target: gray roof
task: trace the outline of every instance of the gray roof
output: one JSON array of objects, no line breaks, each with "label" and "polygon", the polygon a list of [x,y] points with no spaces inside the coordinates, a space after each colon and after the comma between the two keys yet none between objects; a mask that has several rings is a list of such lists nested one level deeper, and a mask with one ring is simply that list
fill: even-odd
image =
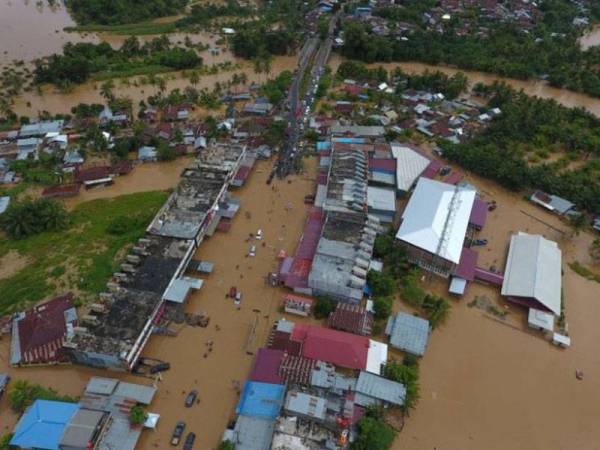
[{"label": "gray roof", "polygon": [[542,236],[519,232],[518,234],[512,236],[505,271],[501,294],[507,296],[533,298],[558,316],[561,310],[561,252],[556,243],[546,239]]},{"label": "gray roof", "polygon": [[320,420],[325,420],[327,411],[327,403],[325,398],[320,397],[301,392],[292,391],[287,394],[284,406],[285,410],[292,415],[297,414],[314,418]]},{"label": "gray roof", "polygon": [[271,445],[274,429],[275,420],[265,419],[247,416],[239,416],[236,422],[233,435],[235,447],[236,450],[269,450]]},{"label": "gray roof", "polygon": [[413,185],[430,163],[429,159],[409,146],[400,144],[392,144],[392,152],[397,161],[396,168],[396,181],[398,190],[406,192],[410,190]]},{"label": "gray roof", "polygon": [[168,288],[163,297],[166,300],[171,301],[177,303],[181,303],[185,302],[191,289],[200,289],[203,283],[203,280],[186,277],[182,277],[184,278],[175,279],[172,283]]},{"label": "gray roof", "polygon": [[8,207],[10,202],[10,197],[8,196],[2,196],[4,197],[0,197],[0,214],[4,213]]},{"label": "gray roof", "polygon": [[403,351],[419,356],[424,355],[429,337],[429,323],[427,320],[401,312],[395,316],[391,316],[388,320],[385,332],[390,336],[390,345]]},{"label": "gray roof", "polygon": [[101,422],[106,413],[102,411],[92,410],[80,408],[70,420],[60,440],[60,446],[79,448],[86,448],[88,443],[92,441],[97,428]]},{"label": "gray roof", "polygon": [[395,405],[403,405],[406,395],[406,387],[402,384],[362,370],[359,375],[355,390],[364,396]]},{"label": "gray roof", "polygon": [[367,189],[367,203],[370,211],[379,211],[391,213],[395,213],[396,209],[396,198],[394,190],[392,189],[369,186]]},{"label": "gray roof", "polygon": [[121,396],[126,398],[131,399],[139,403],[146,405],[150,404],[156,392],[156,388],[149,386],[138,384],[123,382],[119,382],[114,394],[117,396]]},{"label": "gray roof", "polygon": [[84,392],[87,394],[92,394],[109,395],[113,393],[117,384],[118,384],[118,380],[110,378],[96,377],[91,377],[86,387]]},{"label": "gray roof", "polygon": [[385,132],[384,127],[378,126],[345,126],[337,124],[331,126],[331,133],[335,135],[340,134],[351,133],[356,136],[370,137],[374,137],[383,136]]},{"label": "gray roof", "polygon": [[50,132],[61,132],[64,122],[63,120],[56,120],[54,121],[45,121],[29,124],[23,125],[20,130],[19,136],[23,137],[36,136],[40,136]]}]

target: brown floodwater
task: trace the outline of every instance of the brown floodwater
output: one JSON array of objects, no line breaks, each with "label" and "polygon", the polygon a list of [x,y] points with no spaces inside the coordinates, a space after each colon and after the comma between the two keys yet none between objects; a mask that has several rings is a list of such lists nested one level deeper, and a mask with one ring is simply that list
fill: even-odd
[{"label": "brown floodwater", "polygon": [[[79,103],[104,103],[105,101],[99,93],[101,82],[89,82],[76,86],[65,94],[53,86],[47,85],[41,89],[41,95],[34,91],[25,93],[14,99],[14,111],[20,115],[34,115],[44,110],[54,114],[61,113],[70,113],[71,107]],[[251,63],[233,58],[232,62],[240,64],[238,68],[230,71],[221,71],[215,75],[207,75],[201,76],[200,81],[195,87],[199,89],[204,88],[213,89],[216,82],[224,83],[230,80],[234,73],[245,72],[249,82],[265,82],[265,74],[256,74]],[[136,108],[140,100],[146,100],[148,96],[158,94],[158,88],[149,84],[135,86],[134,81],[145,77],[132,77],[127,85],[115,79],[116,87],[114,91],[116,95],[131,98]],[[167,80],[166,84],[167,92],[176,88],[183,89],[190,85],[190,81],[177,71],[159,75]],[[284,70],[294,70],[298,61],[295,56],[279,57],[273,61],[271,77]],[[239,84],[238,90],[248,89]]]},{"label": "brown floodwater", "polygon": [[23,60],[28,62],[37,58],[61,51],[64,44],[70,41],[75,42],[83,41],[98,42],[97,38],[92,33],[86,36],[76,33],[66,33],[63,28],[75,25],[63,3],[58,1],[55,7],[50,7],[45,0],[38,2],[31,0],[1,0],[0,5],[0,66],[7,64],[14,60]]},{"label": "brown floodwater", "polygon": [[593,28],[584,34],[579,41],[581,46],[583,50],[587,50],[591,47],[600,45],[600,24],[596,24]]},{"label": "brown floodwater", "polygon": [[[369,66],[376,67],[382,66],[388,70],[392,70],[399,66],[404,71],[410,74],[415,74],[422,73],[426,71],[440,71],[449,75],[452,75],[458,72],[463,72],[467,77],[471,86],[479,82],[490,84],[496,81],[502,81],[518,90],[522,90],[528,95],[542,98],[553,99],[564,106],[571,107],[581,107],[586,109],[595,115],[600,116],[600,99],[594,98],[590,96],[565,89],[556,88],[549,86],[547,82],[540,80],[529,80],[525,81],[502,77],[487,73],[475,71],[462,70],[457,68],[440,65],[432,65],[415,62],[403,62],[399,63],[376,63]],[[334,54],[331,59],[329,65],[335,70],[343,60],[338,54]]]}]

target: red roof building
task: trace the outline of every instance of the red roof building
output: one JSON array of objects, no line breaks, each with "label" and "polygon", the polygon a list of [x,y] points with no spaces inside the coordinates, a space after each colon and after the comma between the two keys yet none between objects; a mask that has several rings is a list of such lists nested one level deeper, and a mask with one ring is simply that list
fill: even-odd
[{"label": "red roof building", "polygon": [[58,363],[68,360],[63,348],[67,334],[77,320],[77,315],[73,303],[73,294],[69,293],[50,300],[23,313],[18,314],[13,323],[11,349],[11,365],[45,364]]},{"label": "red roof building", "polygon": [[93,167],[86,169],[77,169],[75,173],[75,178],[78,183],[93,182],[93,181],[105,179],[110,177],[111,169],[109,166],[99,166],[97,167]]},{"label": "red roof building", "polygon": [[353,305],[340,302],[337,305],[335,311],[330,314],[328,322],[329,327],[335,329],[365,336],[371,334],[373,322],[373,314],[369,312],[363,307],[359,305]]},{"label": "red roof building", "polygon": [[291,335],[291,341],[301,343],[301,356],[326,362],[342,367],[361,370],[367,368],[367,359],[369,348],[369,339],[365,337],[312,325],[296,324]]},{"label": "red roof building", "polygon": [[283,379],[279,373],[280,368],[285,352],[280,350],[265,348],[260,348],[257,353],[252,371],[248,380],[267,383],[279,384],[283,384]]},{"label": "red roof building", "polygon": [[80,192],[81,185],[77,183],[70,184],[58,185],[45,188],[42,192],[41,196],[45,198],[60,198],[71,197],[76,195]]}]

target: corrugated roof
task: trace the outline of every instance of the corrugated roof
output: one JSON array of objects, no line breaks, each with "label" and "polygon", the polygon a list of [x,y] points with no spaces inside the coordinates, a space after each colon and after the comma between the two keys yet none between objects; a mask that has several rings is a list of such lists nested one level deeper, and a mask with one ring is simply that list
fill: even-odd
[{"label": "corrugated roof", "polygon": [[396,210],[396,196],[393,189],[383,188],[368,186],[367,191],[367,204],[370,210],[382,211],[386,211],[394,214]]},{"label": "corrugated roof", "polygon": [[430,159],[425,156],[416,150],[407,145],[392,144],[392,153],[396,160],[396,177],[397,189],[405,192],[409,191],[416,181],[424,172],[431,163]]},{"label": "corrugated roof", "polygon": [[[403,220],[397,233],[396,238],[434,254],[438,253],[439,246],[439,257],[457,264],[459,263],[469,219],[476,193],[474,190],[451,185],[426,178],[420,178],[414,191],[402,216]],[[451,214],[450,208],[454,208]]]},{"label": "corrugated roof", "polygon": [[108,395],[112,394],[115,389],[116,385],[118,384],[118,380],[110,378],[98,377],[91,377],[85,389],[85,394],[91,394]]},{"label": "corrugated roof", "polygon": [[248,378],[253,381],[279,384],[283,383],[283,380],[279,373],[280,366],[285,352],[281,350],[270,349],[266,348],[260,348],[257,353],[252,371]]},{"label": "corrugated roof", "polygon": [[233,435],[236,450],[269,450],[271,446],[271,442],[273,437],[275,421],[270,419],[264,419],[246,416],[239,416],[236,422]]},{"label": "corrugated roof", "polygon": [[390,345],[403,351],[419,356],[423,356],[425,352],[429,335],[429,322],[425,319],[401,312],[394,316],[390,317],[386,328],[386,332],[390,337]]},{"label": "corrugated roof", "polygon": [[531,298],[536,300],[544,307],[558,316],[561,309],[561,252],[556,243],[538,235],[532,235],[521,232],[512,236],[510,246],[501,293],[506,296]]},{"label": "corrugated roof", "polygon": [[266,383],[251,381],[246,381],[241,397],[236,409],[236,414],[262,418],[276,418],[279,414],[284,399],[285,391],[285,386],[280,384]]},{"label": "corrugated roof", "polygon": [[406,387],[402,384],[368,372],[361,371],[359,375],[355,390],[359,393],[363,395],[395,405],[402,405],[406,396]]}]

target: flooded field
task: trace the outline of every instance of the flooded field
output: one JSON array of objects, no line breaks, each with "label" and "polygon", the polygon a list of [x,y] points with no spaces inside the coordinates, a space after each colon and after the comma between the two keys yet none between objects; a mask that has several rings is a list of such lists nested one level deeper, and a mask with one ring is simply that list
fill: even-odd
[{"label": "flooded field", "polygon": [[[60,113],[69,114],[72,106],[81,103],[104,103],[105,99],[100,95],[100,82],[88,82],[77,86],[67,93],[61,92],[53,86],[43,86],[41,94],[34,92],[26,93],[15,99],[13,110],[20,115],[35,115],[39,112],[44,110],[54,114]],[[265,82],[265,74],[258,75],[254,72],[252,63],[244,61],[233,61],[240,63],[240,67],[232,71],[222,71],[215,75],[205,75],[200,77],[200,81],[195,87],[199,89],[204,88],[213,89],[216,82],[225,83],[231,79],[233,73],[245,72],[249,82]],[[116,79],[115,95],[124,96],[131,98],[136,108],[140,100],[146,100],[148,96],[158,94],[158,88],[149,84],[136,86],[133,81],[142,77],[133,77],[125,84]],[[191,84],[180,72],[173,72],[159,75],[167,80],[166,85],[167,92],[176,88],[183,89]],[[273,62],[272,75],[284,70],[294,70],[298,61],[295,56],[277,58]],[[248,88],[241,85],[237,87],[240,91]]]},{"label": "flooded field", "polygon": [[[590,264],[587,248],[593,237],[585,233],[573,238],[570,229],[557,218],[525,201],[517,194],[510,193],[490,182],[470,175],[468,179],[482,190],[486,200],[496,200],[499,208],[488,216],[488,223],[480,235],[490,241],[486,247],[479,247],[479,266],[487,268],[491,265],[504,268],[509,236],[518,230],[541,234],[558,242],[563,254],[563,286],[566,305],[566,318],[572,339],[572,348],[565,350],[558,349],[527,329],[525,310],[509,304],[499,298],[499,289],[472,283],[463,299],[454,300],[449,321],[432,334],[427,352],[421,364],[421,399],[392,449],[495,450],[569,449],[576,450],[592,450],[600,439],[595,417],[600,413],[600,361],[596,356],[600,330],[595,324],[600,314],[600,285],[586,280],[570,270],[566,263],[576,260]],[[477,296],[485,296],[501,310],[508,310],[508,318],[504,321],[467,306]],[[442,294],[447,292],[447,283],[437,279],[429,288]],[[576,369],[582,369],[585,375],[583,382],[575,378]]]},{"label": "flooded field", "polygon": [[582,49],[585,50],[589,49],[591,47],[600,45],[600,24],[596,24],[591,30],[584,34],[580,41],[579,41]]},{"label": "flooded field", "polygon": [[127,175],[114,178],[113,184],[107,187],[101,187],[87,190],[82,189],[78,195],[74,197],[65,199],[64,202],[68,209],[72,209],[77,205],[84,202],[101,198],[110,198],[140,192],[163,190],[172,189],[179,183],[182,171],[190,164],[190,157],[182,157],[173,161],[167,162],[150,162],[139,165],[134,168],[132,172]]},{"label": "flooded field", "polygon": [[[471,86],[479,82],[490,84],[496,81],[502,81],[518,90],[522,90],[528,95],[542,98],[553,99],[564,106],[571,107],[582,107],[594,114],[600,116],[600,100],[577,92],[551,87],[546,82],[539,80],[530,80],[526,81],[506,78],[483,72],[463,70],[451,67],[439,65],[432,65],[415,62],[402,62],[400,63],[376,63],[369,66],[374,67],[382,66],[388,70],[392,70],[399,66],[405,73],[414,74],[422,73],[426,71],[440,71],[449,75],[453,75],[457,72],[463,72],[467,77]],[[343,59],[338,54],[334,54],[331,59],[329,64],[335,71]]]}]

